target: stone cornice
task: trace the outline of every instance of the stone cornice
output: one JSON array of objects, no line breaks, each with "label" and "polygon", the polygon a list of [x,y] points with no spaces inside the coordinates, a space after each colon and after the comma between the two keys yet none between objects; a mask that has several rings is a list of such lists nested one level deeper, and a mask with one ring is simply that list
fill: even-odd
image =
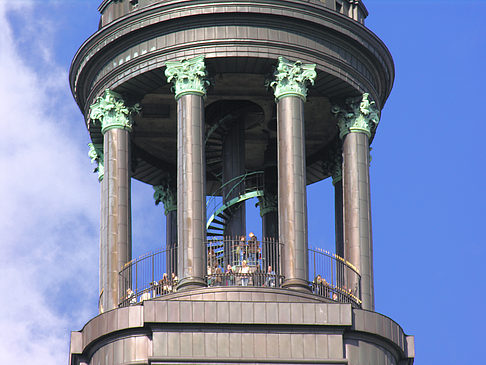
[{"label": "stone cornice", "polygon": [[[92,84],[100,66],[114,57],[122,45],[133,44],[155,37],[164,29],[174,23],[175,18],[177,22],[192,21],[199,24],[204,16],[208,16],[208,6],[211,10],[211,16],[226,13],[231,9],[245,9],[240,13],[233,13],[234,17],[248,17],[254,13],[260,16],[252,18],[259,22],[262,16],[268,17],[268,21],[280,21],[283,29],[288,29],[290,20],[299,20],[300,24],[315,27],[315,30],[329,32],[325,38],[336,36],[351,48],[365,52],[367,54],[353,56],[373,63],[370,69],[380,80],[374,81],[368,86],[371,91],[376,87],[373,96],[377,98],[381,108],[389,93],[393,84],[394,72],[392,59],[385,45],[370,31],[362,25],[316,3],[306,3],[294,0],[280,1],[265,0],[249,1],[189,1],[174,1],[158,3],[125,16],[104,27],[85,42],[76,55],[71,65],[70,78],[71,88],[80,108],[85,112],[85,104],[91,102],[92,94],[88,95],[88,86]],[[100,88],[112,87],[112,82],[108,81],[101,85],[96,85],[95,89],[99,92]],[[138,30],[136,40],[132,36],[134,30]],[[124,73],[128,72],[124,63],[123,64]],[[145,59],[140,58],[140,62],[149,62]],[[356,75],[349,79],[351,83]],[[280,16],[275,16],[276,11]],[[318,68],[322,67],[318,62]]]}]

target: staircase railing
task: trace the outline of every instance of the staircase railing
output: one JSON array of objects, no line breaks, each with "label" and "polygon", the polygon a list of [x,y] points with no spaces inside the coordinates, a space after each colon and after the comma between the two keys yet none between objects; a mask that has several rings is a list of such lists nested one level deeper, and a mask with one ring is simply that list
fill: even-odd
[{"label": "staircase railing", "polygon": [[[218,214],[232,205],[256,196],[261,196],[263,193],[263,171],[257,171],[253,172],[249,172],[234,178],[221,185],[211,196],[207,198],[206,208],[208,220],[207,223],[207,227],[209,227],[211,222]],[[247,194],[252,193],[253,192],[259,192],[259,194],[252,194],[245,196],[243,200],[240,198]]]}]

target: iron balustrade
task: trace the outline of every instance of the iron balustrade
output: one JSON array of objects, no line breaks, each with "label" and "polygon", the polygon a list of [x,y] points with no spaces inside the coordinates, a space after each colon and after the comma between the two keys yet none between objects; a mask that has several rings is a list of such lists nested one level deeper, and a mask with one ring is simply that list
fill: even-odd
[{"label": "iron balustrade", "polygon": [[[207,286],[213,287],[249,286],[254,287],[281,288],[285,277],[281,273],[281,260],[282,244],[275,239],[249,240],[236,237],[207,241]],[[119,273],[120,285],[122,296],[118,306],[125,306],[141,302],[145,300],[176,292],[178,281],[176,273],[171,273],[170,269],[176,267],[172,261],[176,260],[177,246],[144,255],[126,264]],[[309,274],[313,281],[309,283],[309,288],[314,294],[332,301],[343,303],[350,303],[356,307],[361,307],[360,276],[358,271],[353,265],[337,255],[321,249],[308,249],[309,261]]]},{"label": "iron balustrade", "polygon": [[176,267],[177,255],[177,247],[173,246],[170,248],[166,249],[144,255],[125,264],[119,274],[121,296],[119,306],[124,306],[173,292],[177,285],[178,281],[177,274],[170,270]]},{"label": "iron balustrade", "polygon": [[354,303],[361,307],[361,290],[360,285],[361,277],[356,267],[339,256],[319,248],[308,249],[309,259],[309,272],[310,276],[314,280],[310,283],[313,293],[330,299],[339,302],[350,303]]},{"label": "iron balustrade", "polygon": [[264,182],[263,171],[256,171],[252,172],[248,172],[240,176],[235,177],[223,184],[213,192],[209,193],[206,203],[206,207],[208,219],[211,220],[211,217],[217,215],[218,210],[222,208],[223,202],[227,202],[233,198],[244,195],[251,192],[258,191],[262,191]]},{"label": "iron balustrade", "polygon": [[247,240],[245,236],[241,237],[236,237],[232,238],[226,237],[222,239],[207,240],[207,280],[208,286],[257,286],[280,287],[283,281],[283,277],[280,271],[281,244],[276,239],[270,238],[259,241],[251,238]]}]

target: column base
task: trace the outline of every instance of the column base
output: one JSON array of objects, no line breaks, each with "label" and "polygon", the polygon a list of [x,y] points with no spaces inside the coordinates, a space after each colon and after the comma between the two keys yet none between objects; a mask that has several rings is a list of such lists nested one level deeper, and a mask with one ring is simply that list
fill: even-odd
[{"label": "column base", "polygon": [[294,290],[307,293],[313,292],[312,291],[307,281],[306,281],[302,279],[295,278],[291,278],[289,279],[285,279],[282,285],[283,288],[288,289]]},{"label": "column base", "polygon": [[184,291],[188,290],[199,289],[203,287],[207,287],[207,283],[206,282],[203,278],[197,277],[186,277],[180,281],[177,287],[177,291]]}]

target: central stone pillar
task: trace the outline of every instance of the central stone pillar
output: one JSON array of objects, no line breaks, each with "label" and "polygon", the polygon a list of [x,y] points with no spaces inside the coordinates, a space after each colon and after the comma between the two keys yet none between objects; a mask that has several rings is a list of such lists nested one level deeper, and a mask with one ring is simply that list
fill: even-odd
[{"label": "central stone pillar", "polygon": [[175,90],[175,98],[177,102],[177,132],[177,186],[178,258],[178,273],[179,281],[178,290],[182,290],[205,286],[206,260],[206,251],[205,247],[206,235],[205,225],[206,221],[206,214],[204,136],[204,108],[203,97],[205,96],[207,83],[204,56],[178,62],[167,62],[165,74],[169,83],[173,82]]},{"label": "central stone pillar", "polygon": [[275,139],[273,139],[268,142],[264,157],[264,196],[259,198],[260,214],[262,218],[262,235],[263,239],[278,240],[278,210],[277,206],[278,192],[278,181],[277,177],[278,173],[277,166],[277,143]]},{"label": "central stone pillar", "polygon": [[138,110],[138,106],[130,108],[126,107],[120,95],[107,89],[91,107],[90,117],[92,121],[101,123],[101,131],[104,137],[103,147],[104,157],[104,174],[101,197],[101,209],[100,272],[100,312],[116,308],[123,297],[131,282],[131,277],[120,278],[119,273],[125,264],[131,260],[131,214],[130,135],[132,124],[131,113]]},{"label": "central stone pillar", "polygon": [[283,246],[283,261],[282,270],[285,277],[283,287],[306,291],[310,290],[308,283],[308,256],[307,225],[306,186],[305,143],[304,122],[304,104],[307,92],[306,82],[313,83],[316,76],[315,65],[304,65],[299,61],[292,63],[280,56],[279,63],[272,84],[277,104],[277,125],[278,143],[277,147],[278,173],[278,212],[279,220],[278,224],[280,241]]},{"label": "central stone pillar", "polygon": [[[340,136],[343,141],[343,165],[342,169],[343,209],[344,257],[359,270],[361,277],[361,284],[356,282],[357,278],[354,274],[347,278],[346,289],[351,290],[356,296],[361,297],[363,309],[374,310],[373,256],[370,197],[369,158],[369,139],[379,121],[378,111],[374,102],[368,99],[369,95],[365,93],[362,97],[346,99],[346,107],[334,106],[331,111],[338,117],[338,124],[340,131]],[[356,292],[360,285],[361,293]]]},{"label": "central stone pillar", "polygon": [[[223,189],[223,203],[227,203],[245,192],[245,182],[237,178],[245,174],[245,119],[240,117],[230,125],[229,129],[224,138],[223,143],[223,184],[225,185]],[[246,235],[246,208],[244,202],[236,208],[233,208],[230,217],[225,223],[224,232],[224,236],[234,238],[242,235]]]},{"label": "central stone pillar", "polygon": [[[341,258],[345,258],[344,249],[343,224],[343,195],[342,172],[342,146],[340,142],[338,146],[337,144],[334,151],[327,161],[324,161],[323,166],[323,170],[332,176],[332,183],[334,187],[334,198],[335,220],[335,254]],[[336,260],[336,279],[337,285],[341,288],[346,287],[346,280],[345,273],[346,275],[345,263],[340,260]]]}]

